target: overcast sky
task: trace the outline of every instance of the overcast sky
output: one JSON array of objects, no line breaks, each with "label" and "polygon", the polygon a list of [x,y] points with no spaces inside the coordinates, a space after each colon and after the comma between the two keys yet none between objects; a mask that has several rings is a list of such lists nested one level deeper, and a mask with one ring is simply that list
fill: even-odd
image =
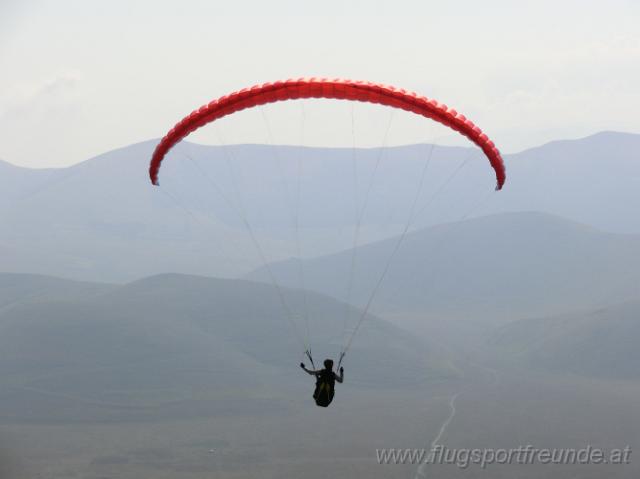
[{"label": "overcast sky", "polygon": [[[457,1],[278,1],[47,0],[0,0],[0,158],[18,165],[36,167],[68,165],[128,144],[162,136],[177,120],[201,104],[229,92],[256,83],[300,76],[345,77],[387,83],[417,91],[459,109],[482,127],[504,152],[513,152],[556,139],[581,137],[605,129],[640,133],[640,3],[636,0],[539,0],[530,2],[505,0]],[[323,115],[341,114],[335,125],[320,121],[303,132],[303,144],[332,145],[350,141],[335,129],[350,124],[349,110],[330,107]],[[378,115],[384,125],[386,113],[355,106],[358,144],[369,145],[380,136],[368,117]],[[393,143],[428,140],[416,121],[399,118],[394,125]],[[249,116],[227,126],[225,142],[261,140],[260,134],[242,136],[243,124],[249,132],[256,126]],[[279,111],[269,109],[270,122],[277,125],[286,111],[295,125],[294,110],[288,105]],[[275,132],[274,142],[296,143],[297,135]],[[196,141],[215,143],[219,138],[206,131],[195,137]],[[315,103],[297,109],[313,116]]]}]

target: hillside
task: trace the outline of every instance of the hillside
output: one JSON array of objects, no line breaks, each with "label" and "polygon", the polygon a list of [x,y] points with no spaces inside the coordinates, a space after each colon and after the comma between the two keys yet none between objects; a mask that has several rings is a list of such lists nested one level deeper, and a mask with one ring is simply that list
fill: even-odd
[{"label": "hillside", "polygon": [[[33,170],[0,163],[0,271],[44,274],[90,281],[122,282],[163,272],[238,277],[262,265],[243,223],[242,214],[249,221],[269,262],[297,256],[294,227],[297,210],[301,255],[307,258],[339,252],[353,244],[356,210],[363,211],[359,243],[364,244],[395,236],[403,227],[426,159],[432,157],[419,206],[424,209],[416,219],[415,229],[458,220],[471,211],[473,216],[509,212],[536,211],[561,216],[612,232],[640,233],[635,197],[640,186],[640,135],[608,132],[577,140],[555,142],[505,157],[509,179],[502,193],[488,196],[493,185],[491,170],[478,152],[469,148],[417,145],[380,149],[320,148],[257,145],[201,146],[184,142],[170,154],[161,174],[161,188],[152,188],[147,177],[148,161],[156,141],[148,141],[109,152],[65,169]],[[460,165],[460,171],[448,182]]]},{"label": "hillside", "polygon": [[[408,234],[396,256],[375,299],[372,310],[382,314],[401,315],[405,314],[464,319],[481,318],[502,321],[592,308],[637,297],[640,280],[640,236],[610,234],[560,218],[540,213],[507,213],[427,228]],[[347,295],[352,255],[351,250],[302,262],[307,289],[344,299]],[[356,250],[356,266],[350,303],[359,306],[366,303],[397,241],[392,239],[361,246]],[[282,284],[290,286],[299,284],[299,266],[295,260],[271,264],[271,270]],[[248,277],[266,280],[266,271],[262,268]]]},{"label": "hillside", "polygon": [[[59,421],[71,414],[75,417],[94,420],[143,419],[163,414],[179,417],[192,414],[213,414],[230,407],[286,407],[286,390],[308,391],[309,381],[298,368],[302,353],[273,288],[259,283],[177,275],[161,275],[106,289],[100,294],[82,296],[89,286],[76,282],[76,297],[69,292],[73,284],[50,278],[47,299],[24,300],[0,311],[0,414],[4,420],[15,418]],[[446,356],[438,347],[416,340],[409,334],[375,317],[369,317],[345,363],[352,387],[416,388],[426,380],[455,376]],[[345,305],[316,294],[306,294],[308,308],[314,313],[312,345],[318,361],[337,353]],[[0,284],[35,283],[32,289],[46,289],[42,278],[0,275]],[[287,302],[294,307],[303,303],[302,293],[295,291],[284,291]],[[65,282],[68,289],[58,298],[54,292]]]},{"label": "hillside", "polygon": [[640,379],[640,301],[632,301],[596,310],[553,317],[526,319],[506,325],[495,332],[488,344],[496,361],[506,364],[559,373],[569,373],[618,379]]},{"label": "hillside", "polygon": [[102,294],[111,290],[116,286],[107,284],[80,282],[39,275],[0,273],[0,311],[24,303],[31,303],[50,300],[77,300]]}]

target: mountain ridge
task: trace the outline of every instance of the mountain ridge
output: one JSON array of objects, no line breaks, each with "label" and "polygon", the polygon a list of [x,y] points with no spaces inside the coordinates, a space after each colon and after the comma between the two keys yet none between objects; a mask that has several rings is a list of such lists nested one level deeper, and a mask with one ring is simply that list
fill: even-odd
[{"label": "mountain ridge", "polygon": [[[622,301],[638,293],[636,285],[640,283],[640,235],[609,233],[558,217],[536,212],[523,213],[505,213],[434,226],[409,233],[391,264],[372,310],[382,314],[430,314],[461,318],[471,314],[503,320],[522,318],[537,313],[567,312]],[[351,250],[303,261],[305,284],[310,289],[341,299],[349,289],[346,278],[350,278]],[[398,238],[360,246],[355,255],[357,267],[353,281],[351,297],[355,305],[365,305]],[[298,281],[298,263],[295,259],[271,264],[268,268],[281,284],[291,285]],[[249,278],[266,280],[266,272],[263,267],[250,274]],[[345,278],[341,283],[335,278]]]},{"label": "mountain ridge", "polygon": [[[15,174],[0,175],[0,271],[39,273],[82,280],[121,282],[169,271],[208,276],[240,277],[262,264],[243,222],[247,219],[269,263],[297,255],[292,213],[298,211],[298,230],[302,257],[312,257],[340,251],[352,245],[355,219],[360,213],[360,244],[392,237],[402,231],[410,205],[414,199],[425,159],[432,154],[414,226],[420,228],[457,220],[474,211],[472,217],[519,211],[540,211],[619,233],[640,233],[640,219],[634,210],[634,196],[640,187],[640,167],[634,155],[640,150],[640,134],[603,133],[570,142],[571,148],[561,141],[506,157],[509,179],[503,192],[486,197],[493,184],[492,171],[471,148],[419,145],[373,149],[328,149],[248,145],[216,147],[182,143],[171,152],[164,165],[159,189],[150,185],[147,169],[154,139],[107,152],[65,169],[37,170],[21,169]],[[354,150],[358,172],[351,172],[352,157]],[[377,163],[377,155],[383,151],[384,157]],[[294,198],[299,183],[299,202]],[[478,207],[480,197],[488,200]],[[233,161],[226,157],[232,149]]]}]

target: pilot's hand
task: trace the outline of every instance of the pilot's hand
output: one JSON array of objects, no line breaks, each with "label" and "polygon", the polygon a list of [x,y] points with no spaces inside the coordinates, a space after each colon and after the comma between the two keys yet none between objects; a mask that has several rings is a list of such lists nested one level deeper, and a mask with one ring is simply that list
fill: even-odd
[{"label": "pilot's hand", "polygon": [[304,363],[300,363],[300,367],[304,369],[305,368],[305,364]]}]

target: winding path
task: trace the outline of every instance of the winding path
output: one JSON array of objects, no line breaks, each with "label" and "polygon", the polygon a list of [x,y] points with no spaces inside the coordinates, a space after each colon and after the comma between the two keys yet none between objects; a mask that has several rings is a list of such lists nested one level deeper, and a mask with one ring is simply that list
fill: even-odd
[{"label": "winding path", "polygon": [[[442,424],[438,432],[438,433],[429,445],[429,455],[427,457],[430,461],[431,457],[431,452],[435,446],[439,443],[456,414],[455,401],[462,391],[458,391],[451,396],[449,403],[450,412],[448,416]],[[491,377],[491,384],[495,385],[499,382],[498,371],[492,368],[476,363],[470,363],[470,366],[479,368],[489,373]],[[426,470],[429,463],[425,460],[418,466],[414,479],[422,479],[426,478]]]},{"label": "winding path", "polygon": [[[458,392],[453,394],[449,401],[450,414],[448,416],[442,424],[437,435],[431,442],[429,446],[429,455],[433,449],[438,443],[446,431],[449,425],[455,416],[456,412],[455,402],[457,397],[460,393]],[[426,467],[429,463],[427,461],[423,461],[419,466],[416,472],[414,479],[426,478]]]}]

